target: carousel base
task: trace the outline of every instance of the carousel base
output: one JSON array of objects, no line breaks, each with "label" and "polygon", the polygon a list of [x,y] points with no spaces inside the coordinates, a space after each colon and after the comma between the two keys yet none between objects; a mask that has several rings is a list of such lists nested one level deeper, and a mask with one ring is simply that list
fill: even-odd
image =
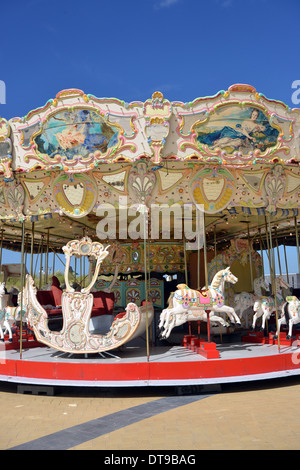
[{"label": "carousel base", "polygon": [[11,382],[24,385],[41,386],[133,387],[140,386],[200,386],[271,379],[296,375],[300,375],[300,352],[299,341],[294,339],[290,344],[275,344],[271,341],[267,342],[257,342],[257,336],[254,341],[246,342],[244,336],[242,341],[229,342],[220,344],[204,341],[192,341],[193,336],[184,338],[182,345],[154,346],[150,348],[148,358],[146,348],[127,345],[113,351],[94,355],[80,355],[63,353],[41,345],[33,347],[24,344],[21,354],[16,342],[14,348],[4,347],[8,343],[3,343],[0,352],[0,381]]}]

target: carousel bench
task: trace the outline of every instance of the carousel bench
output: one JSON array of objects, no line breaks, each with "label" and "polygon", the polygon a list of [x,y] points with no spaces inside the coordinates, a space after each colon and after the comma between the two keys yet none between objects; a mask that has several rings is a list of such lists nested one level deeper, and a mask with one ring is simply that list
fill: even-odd
[{"label": "carousel bench", "polygon": [[[51,291],[37,291],[37,299],[40,304],[44,307],[49,317],[49,318],[60,317],[62,316],[61,299],[62,291],[55,286],[51,286]],[[114,306],[114,293],[107,293],[101,291],[93,293],[94,299],[91,317],[95,317],[103,315],[112,315]]]}]

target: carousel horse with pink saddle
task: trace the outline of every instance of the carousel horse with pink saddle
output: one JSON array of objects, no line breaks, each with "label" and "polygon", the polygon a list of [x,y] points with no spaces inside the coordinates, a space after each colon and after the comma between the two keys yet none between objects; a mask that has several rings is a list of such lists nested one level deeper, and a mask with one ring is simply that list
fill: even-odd
[{"label": "carousel horse with pink saddle", "polygon": [[229,267],[218,272],[214,277],[211,283],[206,290],[198,291],[190,289],[186,284],[180,284],[176,287],[179,289],[171,295],[169,301],[169,306],[161,312],[159,327],[161,331],[161,338],[168,338],[173,328],[189,321],[207,321],[207,311],[210,311],[209,320],[220,324],[223,326],[231,326],[220,316],[214,314],[218,312],[223,312],[227,314],[232,324],[241,324],[240,320],[235,311],[232,307],[225,305],[224,292],[224,285],[226,281],[234,284],[239,280],[231,272]]}]

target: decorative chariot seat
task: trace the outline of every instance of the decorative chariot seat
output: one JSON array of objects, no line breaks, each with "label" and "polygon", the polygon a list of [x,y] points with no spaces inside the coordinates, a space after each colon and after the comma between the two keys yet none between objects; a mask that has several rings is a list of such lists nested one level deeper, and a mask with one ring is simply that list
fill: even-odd
[{"label": "decorative chariot seat", "polygon": [[[90,292],[98,276],[101,262],[108,254],[108,248],[97,242],[92,242],[90,238],[84,237],[80,241],[74,240],[69,242],[63,248],[66,257],[65,276],[66,290],[59,295],[57,284],[43,299],[59,302],[61,297],[61,310],[63,321],[63,326],[60,332],[52,331],[48,328],[48,311],[40,303],[41,297],[45,294],[38,294],[32,277],[27,274],[23,297],[28,323],[33,330],[38,341],[61,351],[72,353],[96,353],[114,349],[143,334],[152,321],[154,314],[153,304],[149,303],[139,308],[135,303],[129,303],[126,308],[126,314],[121,318],[117,318],[113,321],[109,330],[105,335],[90,333],[89,328],[90,320],[93,314],[100,316],[113,310],[113,293],[94,293],[94,295]],[[96,265],[93,278],[88,286],[77,292],[70,285],[68,277],[70,263],[70,259],[73,254],[81,256],[92,256],[96,258]],[[49,313],[53,314],[58,313],[58,309],[49,309]]]}]

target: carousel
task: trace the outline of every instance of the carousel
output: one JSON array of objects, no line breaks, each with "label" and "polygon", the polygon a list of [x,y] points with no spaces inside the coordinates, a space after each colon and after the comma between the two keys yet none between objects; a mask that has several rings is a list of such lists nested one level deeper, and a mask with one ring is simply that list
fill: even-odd
[{"label": "carousel", "polygon": [[[63,90],[41,107],[30,112],[23,118],[0,119],[0,380],[21,384],[113,387],[175,385],[202,385],[255,380],[300,374],[300,292],[292,285],[286,249],[291,246],[296,250],[299,274],[300,260],[298,225],[300,188],[300,113],[281,102],[266,97],[251,85],[237,84],[210,97],[198,98],[188,103],[168,101],[159,91],[146,101],[129,103],[113,98],[98,98],[77,89]],[[20,264],[3,264],[3,249],[19,252]],[[65,265],[61,276],[56,269],[58,259]]]}]

